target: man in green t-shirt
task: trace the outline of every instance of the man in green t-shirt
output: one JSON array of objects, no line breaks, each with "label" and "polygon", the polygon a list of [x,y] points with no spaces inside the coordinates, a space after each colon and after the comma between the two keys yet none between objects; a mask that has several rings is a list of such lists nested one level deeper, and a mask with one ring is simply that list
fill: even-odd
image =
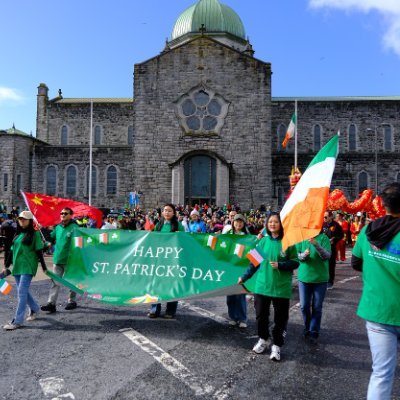
[{"label": "man in green t-shirt", "polygon": [[389,185],[382,192],[381,196],[387,215],[373,221],[361,230],[353,251],[352,262],[352,267],[357,270],[362,271],[363,289],[357,312],[357,315],[366,320],[366,325],[372,357],[372,370],[368,390],[367,400],[390,400],[397,361],[396,361],[398,342],[400,338],[400,183],[396,182]]},{"label": "man in green t-shirt", "polygon": [[[52,243],[55,243],[55,250],[53,256],[53,271],[56,275],[63,276],[65,271],[70,249],[70,245],[73,231],[77,226],[72,218],[73,212],[71,208],[66,207],[60,212],[61,222],[50,234]],[[60,287],[58,283],[52,280],[52,286],[51,286],[47,304],[42,306],[41,305],[41,310],[50,313],[56,312],[56,304]],[[76,298],[76,292],[70,290],[69,295],[68,302],[65,308],[67,310],[72,310],[77,307]]]}]

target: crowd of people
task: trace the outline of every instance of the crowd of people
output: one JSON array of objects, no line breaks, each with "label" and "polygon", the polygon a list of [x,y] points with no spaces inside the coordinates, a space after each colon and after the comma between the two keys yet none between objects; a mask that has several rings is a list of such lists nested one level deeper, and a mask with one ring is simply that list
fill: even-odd
[{"label": "crowd of people", "polygon": [[[232,234],[239,235],[252,234],[257,235],[264,259],[260,266],[250,265],[237,284],[241,285],[254,276],[255,280],[254,299],[258,339],[252,350],[258,354],[264,353],[270,346],[270,360],[280,361],[288,325],[290,300],[293,292],[293,271],[297,269],[299,287],[300,307],[304,322],[304,339],[311,344],[317,344],[320,333],[323,304],[327,289],[333,288],[336,262],[344,261],[346,245],[353,247],[352,266],[363,274],[364,287],[357,314],[365,319],[373,361],[373,369],[368,390],[368,399],[390,399],[396,365],[397,346],[400,336],[400,183],[393,183],[385,188],[381,195],[387,215],[372,222],[362,212],[351,217],[341,212],[326,211],[321,232],[314,237],[282,250],[283,227],[279,214],[268,209],[241,213],[239,207],[181,206],[166,203],[162,209],[144,212],[139,209],[127,210],[121,215],[110,214],[104,217],[103,229],[153,230],[157,232],[172,232],[183,231],[195,233]],[[5,254],[5,267],[0,276],[7,276],[11,265],[17,288],[18,302],[14,319],[2,328],[9,331],[22,327],[25,320],[32,321],[38,316],[39,306],[28,289],[40,263],[43,270],[47,269],[43,256],[43,249],[50,246],[33,227],[33,214],[29,211],[23,211],[16,216],[11,215],[0,224]],[[47,233],[48,241],[54,244],[53,272],[62,277],[66,268],[72,232],[77,225],[91,227],[93,222],[86,218],[73,220],[73,209],[65,208],[60,213],[61,223]],[[243,328],[247,328],[247,302],[244,294],[227,296],[227,304],[230,324]],[[47,303],[40,308],[47,313],[55,313],[59,289],[58,282],[52,281]],[[178,303],[173,301],[166,304],[165,318],[175,318]],[[71,311],[77,307],[75,292],[70,291],[66,309]],[[148,316],[153,319],[161,316],[161,304],[153,304]],[[271,304],[274,310],[274,325],[270,333],[270,312]]]}]

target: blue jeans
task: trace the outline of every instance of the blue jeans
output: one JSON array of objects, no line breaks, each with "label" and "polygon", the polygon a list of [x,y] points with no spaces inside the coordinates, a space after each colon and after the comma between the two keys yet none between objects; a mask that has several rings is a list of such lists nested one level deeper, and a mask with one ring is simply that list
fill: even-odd
[{"label": "blue jeans", "polygon": [[28,305],[32,312],[38,312],[40,307],[38,303],[33,298],[29,291],[30,284],[33,277],[32,275],[23,274],[21,275],[16,275],[14,276],[16,283],[18,294],[18,303],[14,320],[14,324],[22,325],[25,319],[26,306]]},{"label": "blue jeans", "polygon": [[300,306],[305,326],[305,335],[309,334],[313,337],[317,338],[319,336],[322,314],[322,309],[327,287],[327,283],[306,283],[299,281],[299,288]]},{"label": "blue jeans", "polygon": [[367,400],[390,400],[397,361],[397,353],[398,343],[400,339],[400,326],[380,324],[367,321],[366,325],[372,357],[372,372],[369,383]]},{"label": "blue jeans", "polygon": [[240,294],[238,295],[231,295],[227,296],[227,300],[228,312],[229,318],[237,322],[247,322],[247,309],[246,294]]}]

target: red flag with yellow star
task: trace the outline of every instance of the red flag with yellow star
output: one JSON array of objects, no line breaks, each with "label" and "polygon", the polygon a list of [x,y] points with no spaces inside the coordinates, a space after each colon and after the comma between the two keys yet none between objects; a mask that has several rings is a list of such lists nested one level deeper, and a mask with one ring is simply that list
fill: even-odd
[{"label": "red flag with yellow star", "polygon": [[32,213],[39,224],[43,227],[57,225],[60,221],[60,214],[61,210],[67,207],[73,209],[73,217],[78,217],[87,216],[96,221],[97,228],[101,227],[102,221],[102,211],[86,204],[68,199],[61,198],[35,193],[21,192],[27,206]]}]

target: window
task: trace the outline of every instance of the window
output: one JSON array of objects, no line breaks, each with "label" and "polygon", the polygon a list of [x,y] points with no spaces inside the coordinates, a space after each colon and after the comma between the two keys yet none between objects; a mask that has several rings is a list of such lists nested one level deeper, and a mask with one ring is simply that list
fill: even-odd
[{"label": "window", "polygon": [[[92,165],[92,189],[91,194],[92,196],[96,195],[97,191],[97,167],[96,167]],[[89,172],[90,168],[88,166],[87,168],[86,175],[87,179],[86,186],[86,191],[87,197],[89,194],[89,178],[90,174]]]},{"label": "window", "polygon": [[396,182],[400,182],[400,172],[398,172],[396,178]]},{"label": "window", "polygon": [[108,195],[115,195],[117,192],[117,171],[116,167],[112,166],[110,166],[107,170],[107,175],[106,173],[107,178],[106,189]]},{"label": "window", "polygon": [[388,125],[385,125],[383,129],[384,131],[384,150],[387,151],[391,151],[392,149],[392,127]]},{"label": "window", "polygon": [[314,138],[314,152],[318,152],[321,148],[321,129],[320,125],[315,125],[314,128],[313,136]]},{"label": "window", "polygon": [[5,173],[3,177],[3,190],[4,192],[8,191],[8,173]]},{"label": "window", "polygon": [[95,128],[94,135],[94,145],[101,145],[101,128],[100,126],[96,126]]},{"label": "window", "polygon": [[77,178],[77,174],[76,169],[74,166],[70,166],[67,168],[66,175],[66,194],[69,196],[75,196],[76,194]]},{"label": "window", "polygon": [[50,166],[47,168],[46,175],[46,192],[47,194],[52,196],[56,195],[56,169],[54,166]]},{"label": "window", "polygon": [[208,134],[213,133],[219,133],[222,128],[226,116],[228,111],[229,103],[221,96],[210,89],[201,86],[193,89],[181,97],[177,102],[176,112],[181,126],[185,132],[190,134],[197,133],[204,133]]},{"label": "window", "polygon": [[367,173],[365,172],[360,172],[359,176],[358,177],[358,192],[360,193],[365,190],[368,189],[368,185],[369,177]]},{"label": "window", "polygon": [[68,127],[64,125],[61,129],[61,145],[68,145]]},{"label": "window", "polygon": [[22,187],[22,178],[21,174],[17,174],[16,185],[16,189],[17,195],[19,195]]},{"label": "window", "polygon": [[277,150],[283,151],[281,150],[285,149],[282,147],[282,142],[283,142],[286,135],[286,127],[284,124],[280,124],[278,127],[277,134]]},{"label": "window", "polygon": [[128,129],[128,145],[133,145],[134,143],[134,131],[133,126],[129,126]]},{"label": "window", "polygon": [[352,123],[349,127],[348,138],[349,147],[349,151],[355,151],[357,150],[356,141],[356,126],[353,124]]}]

